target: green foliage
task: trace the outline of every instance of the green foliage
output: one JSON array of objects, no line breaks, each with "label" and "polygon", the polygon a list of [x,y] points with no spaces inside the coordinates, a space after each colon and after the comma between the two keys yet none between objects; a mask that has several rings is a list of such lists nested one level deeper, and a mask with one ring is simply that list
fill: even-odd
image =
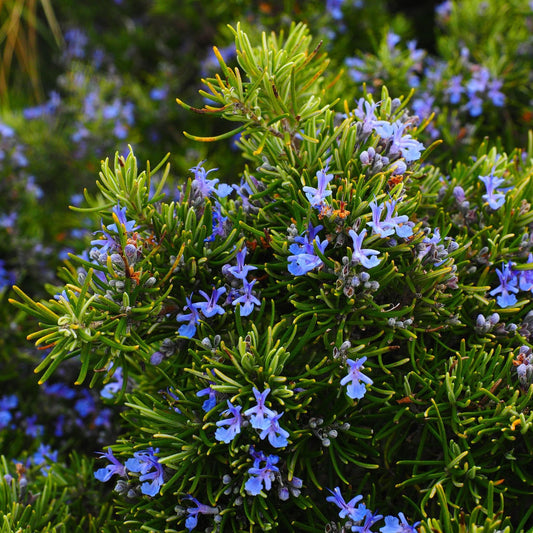
[{"label": "green foliage", "polygon": [[[521,289],[515,303],[498,308],[492,290],[503,262],[527,271],[531,246],[532,148],[507,154],[482,144],[473,160],[450,166],[449,175],[394,144],[379,128],[397,124],[403,143],[426,159],[439,142],[424,147],[416,140],[428,123],[417,126],[406,98],[392,98],[384,85],[378,99],[364,93],[357,109],[330,96],[331,84],[322,76],[329,61],[303,24],[294,24],[287,33],[262,35],[256,44],[236,25],[237,67],[229,67],[219,53],[220,74],[206,80],[202,95],[213,103],[199,109],[177,101],[193,113],[234,122],[223,134],[206,138],[187,133],[192,140],[215,141],[241,133],[237,144],[245,162],[228,179],[242,178],[229,194],[229,185],[210,181],[199,163],[178,190],[164,192],[169,166],[139,172],[134,152],[103,162],[96,196],[86,193],[84,212],[101,216],[100,232],[88,257],[72,255],[61,273],[65,286],[51,288],[52,299],[37,301],[18,287],[11,303],[40,322],[29,338],[39,347],[49,348],[36,370],[44,383],[69,359],[80,359],[77,382],[100,388],[121,368],[125,379],[114,400],[124,405],[124,434],[111,449],[124,462],[153,447],[164,470],[164,483],[154,498],[141,490],[144,472],[130,468],[116,486],[115,512],[129,530],[182,531],[194,497],[208,508],[200,523],[224,531],[321,531],[337,510],[326,501],[326,490],[342,484],[343,492],[363,494],[367,507],[391,516],[404,511],[410,521],[421,520],[421,531],[506,531],[529,526],[522,501],[532,495],[532,480],[527,467],[532,448],[530,404],[533,384],[520,382],[515,369],[522,347],[531,348],[531,293]],[[229,298],[221,312],[204,313],[191,335],[182,327],[199,291],[237,291],[238,283],[227,272],[245,249],[259,302],[252,311]],[[229,420],[229,406],[245,412],[255,406],[254,394],[270,389],[266,407],[283,414],[279,423],[288,433],[287,444],[275,445],[247,421],[227,442],[216,434]],[[276,474],[256,494],[249,488],[259,451],[279,457]],[[346,394],[345,376],[354,360],[362,360],[369,387],[362,394]],[[398,221],[392,234],[371,230],[375,205],[387,202]],[[504,177],[504,204],[494,209],[479,175]],[[316,188],[319,173],[332,175],[326,196],[315,206],[303,187]],[[306,254],[313,257],[313,266],[295,274],[297,249],[314,229]],[[361,114],[365,104],[375,111],[377,124],[367,131]],[[352,235],[360,235],[375,261],[366,264]],[[217,399],[207,410],[200,392],[208,387]],[[373,151],[381,165],[364,163]],[[498,311],[492,327],[482,327]]]},{"label": "green foliage", "polygon": [[92,462],[72,454],[70,468],[57,464],[45,474],[34,468],[28,471],[22,462],[10,467],[5,457],[1,455],[0,484],[0,521],[2,533],[38,533],[65,533],[69,531],[94,533],[103,531],[106,523],[109,532],[113,531],[110,520],[112,508],[103,502],[101,493],[96,496],[95,490],[90,488],[92,475]]}]

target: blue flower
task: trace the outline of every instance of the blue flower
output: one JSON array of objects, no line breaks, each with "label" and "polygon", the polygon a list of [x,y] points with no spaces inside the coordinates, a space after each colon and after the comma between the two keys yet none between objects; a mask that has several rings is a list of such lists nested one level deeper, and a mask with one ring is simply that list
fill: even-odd
[{"label": "blue flower", "polygon": [[168,95],[168,88],[166,85],[162,87],[156,87],[152,88],[149,94],[151,99],[157,101],[161,101],[166,99]]},{"label": "blue flower", "polygon": [[356,515],[357,511],[355,506],[363,497],[360,495],[356,496],[347,503],[345,501],[340,491],[340,487],[335,487],[334,491],[328,489],[332,496],[327,496],[326,501],[336,504],[340,509],[339,516],[342,520],[348,516]]},{"label": "blue flower", "polygon": [[363,249],[362,244],[367,232],[365,228],[359,235],[353,229],[349,229],[349,234],[352,238],[353,242],[353,249],[351,261],[354,263],[359,263],[366,268],[372,268],[378,265],[381,261],[375,256],[379,255],[379,251],[372,249]]},{"label": "blue flower", "polygon": [[201,196],[205,198],[211,195],[215,191],[215,187],[219,180],[217,179],[211,180],[207,179],[207,175],[212,172],[219,169],[212,169],[206,172],[202,165],[204,161],[200,161],[195,167],[188,169],[194,173],[194,179],[192,183],[193,188],[199,192]]},{"label": "blue flower", "polygon": [[434,256],[429,252],[435,251],[438,247],[441,240],[440,229],[436,227],[433,231],[433,236],[431,238],[426,235],[423,240],[419,245],[418,259],[421,260],[429,254]]},{"label": "blue flower", "polygon": [[304,237],[299,236],[294,239],[296,241],[289,248],[290,252],[295,255],[288,256],[288,269],[291,274],[295,275],[303,275],[317,267],[321,266],[323,262],[315,252],[313,244],[315,241],[322,254],[328,244],[328,240],[320,241],[316,236],[319,230],[323,227],[320,225],[314,228],[309,222],[308,231],[308,235]]},{"label": "blue flower", "polygon": [[480,67],[473,71],[472,77],[466,85],[469,94],[474,94],[478,92],[483,93],[485,90],[490,78],[490,73],[486,67]]},{"label": "blue flower", "polygon": [[247,278],[248,273],[252,270],[258,269],[257,267],[249,265],[245,265],[244,261],[247,251],[246,245],[236,254],[237,264],[238,265],[234,266],[225,265],[225,271],[231,274],[235,278],[243,280]]},{"label": "blue flower", "polygon": [[0,136],[5,138],[9,138],[14,136],[15,135],[15,131],[9,126],[1,122],[0,123]]},{"label": "blue flower", "polygon": [[[392,235],[396,232],[398,236],[405,237],[412,235],[412,231],[411,227],[404,224],[409,221],[407,215],[393,216],[397,200],[391,200],[383,204],[378,205],[375,200],[369,203],[372,214],[372,221],[367,223],[367,225],[371,226],[374,234],[376,234],[383,238]],[[381,215],[386,206],[387,212],[385,220],[381,221]]]},{"label": "blue flower", "polygon": [[226,184],[221,184],[217,187],[219,180],[218,178],[213,180],[207,179],[207,175],[211,172],[218,170],[219,169],[212,169],[206,172],[202,166],[203,160],[194,167],[188,170],[194,173],[194,179],[192,182],[193,189],[199,193],[201,197],[206,198],[214,194],[221,198],[229,195],[233,191],[232,187]]},{"label": "blue flower", "polygon": [[93,420],[94,427],[104,427],[111,430],[111,421],[113,414],[112,409],[104,408],[97,412]]},{"label": "blue flower", "polygon": [[411,226],[408,224],[409,220],[407,215],[398,215],[394,216],[394,212],[399,199],[391,199],[385,203],[387,209],[387,213],[384,221],[384,225],[392,227],[396,233],[398,237],[406,238],[412,235],[413,233]]},{"label": "blue flower", "polygon": [[[227,401],[228,409],[222,413],[225,415],[231,414],[233,418],[218,421],[216,424],[218,428],[215,433],[216,440],[224,442],[227,444],[232,441],[237,434],[241,432],[242,417],[240,413],[242,407],[240,406],[234,407],[228,399]],[[228,426],[227,428],[223,428],[222,426]]]},{"label": "blue flower", "polygon": [[[322,265],[323,263],[319,256],[309,253],[302,252],[295,255],[292,255],[288,257],[289,264],[288,269],[290,273],[296,276],[305,274],[309,272]],[[326,246],[328,241],[323,241],[326,242]]]},{"label": "blue flower", "polygon": [[260,464],[263,460],[257,459],[254,462],[254,466],[247,471],[251,476],[245,484],[245,490],[251,495],[255,496],[259,494],[263,488],[266,490],[270,490],[272,481],[275,479],[275,472],[279,472],[279,470],[275,465],[279,462],[279,457],[275,455],[270,455],[264,458],[265,466],[260,468]]},{"label": "blue flower", "polygon": [[366,388],[365,384],[372,385],[373,381],[361,372],[363,365],[368,358],[365,356],[355,361],[348,359],[346,361],[349,367],[349,372],[340,382],[341,386],[351,382],[347,388],[347,395],[353,399],[360,399],[366,394]]},{"label": "blue flower", "polygon": [[68,399],[72,399],[76,396],[76,392],[72,389],[66,385],[62,383],[56,383],[48,385],[46,381],[42,386],[45,393],[51,395],[57,396],[61,398]]},{"label": "blue flower", "polygon": [[122,367],[117,367],[112,377],[112,381],[108,382],[102,389],[100,393],[101,397],[108,399],[112,399],[114,395],[115,395],[122,389],[123,385],[123,380]]},{"label": "blue flower", "polygon": [[[354,114],[362,123],[361,130],[364,135],[367,135],[371,133],[378,121],[376,114],[377,104],[368,101],[363,98],[359,98],[357,108],[354,109]],[[368,150],[375,150],[371,146]]]},{"label": "blue flower", "polygon": [[400,151],[406,162],[409,163],[420,159],[421,153],[425,148],[423,144],[417,140],[413,138],[411,134],[404,134],[405,124],[400,125],[396,123],[397,124],[393,139],[393,143],[389,150],[389,154],[394,154]]},{"label": "blue flower", "polygon": [[4,395],[0,400],[0,430],[4,428],[8,427],[13,417],[13,415],[10,411],[15,408],[18,404],[18,400],[17,396],[13,395]]},{"label": "blue flower", "polygon": [[409,52],[410,59],[417,64],[416,68],[421,68],[421,62],[426,54],[426,50],[417,47],[417,40],[411,40],[407,42],[407,48]]},{"label": "blue flower", "polygon": [[491,290],[489,294],[491,295],[500,294],[497,298],[498,305],[503,308],[509,307],[513,305],[518,301],[516,297],[513,293],[518,293],[518,280],[511,268],[512,263],[508,261],[507,265],[503,264],[501,269],[495,269],[500,282],[499,286]]},{"label": "blue flower", "polygon": [[65,417],[63,414],[59,414],[57,418],[54,427],[54,435],[57,437],[61,437],[64,435],[64,431]]},{"label": "blue flower", "polygon": [[36,438],[42,435],[44,431],[44,426],[40,425],[41,424],[36,424],[37,419],[37,415],[33,415],[26,418],[25,422],[26,422],[25,434],[34,438]]},{"label": "blue flower", "polygon": [[457,104],[460,102],[461,96],[464,92],[464,88],[462,86],[462,75],[457,75],[451,77],[449,81],[449,85],[445,92],[449,95],[449,102],[452,104]]},{"label": "blue flower", "polygon": [[424,145],[415,139],[412,138],[411,134],[405,134],[404,132],[408,125],[398,120],[393,123],[383,120],[375,122],[374,128],[376,132],[382,139],[391,141],[388,150],[388,155],[402,155],[407,163],[420,159],[421,151],[425,149]]},{"label": "blue flower", "polygon": [[253,428],[258,429],[262,429],[265,422],[265,417],[268,418],[275,416],[275,412],[265,406],[266,397],[267,397],[271,390],[270,388],[265,389],[261,394],[254,386],[252,390],[256,400],[256,405],[246,410],[243,414],[246,416],[250,417],[250,422]]},{"label": "blue flower", "polygon": [[81,394],[82,397],[77,400],[74,405],[74,408],[82,418],[85,418],[91,414],[95,411],[96,407],[95,401],[91,393],[88,389],[82,389]]},{"label": "blue flower", "polygon": [[480,116],[482,113],[483,100],[478,94],[468,93],[469,99],[464,107],[469,111],[470,116],[475,117]]},{"label": "blue flower", "polygon": [[0,228],[2,228],[10,230],[14,229],[14,227],[18,217],[18,213],[17,212],[13,212],[9,214],[4,214],[0,215]]},{"label": "blue flower", "polygon": [[217,507],[211,507],[201,503],[195,498],[189,495],[184,498],[192,501],[197,507],[191,507],[186,510],[188,516],[185,522],[185,526],[190,532],[197,526],[198,520],[198,515],[203,514],[218,514],[219,510]]},{"label": "blue flower", "polygon": [[18,399],[16,395],[12,394],[10,395],[4,395],[0,400],[0,409],[4,409],[9,410],[14,408],[18,406]]},{"label": "blue flower", "polygon": [[359,521],[364,520],[363,524],[356,526],[352,526],[351,532],[362,533],[372,533],[370,528],[377,522],[383,518],[383,516],[372,512],[366,508],[365,504],[360,504],[356,510],[357,515],[362,517],[357,520],[351,515],[352,520]]},{"label": "blue flower", "polygon": [[89,39],[84,31],[78,28],[73,28],[75,29],[70,29],[65,32],[64,36],[66,47],[64,52],[68,59],[72,60],[73,58],[82,59],[85,57],[85,52],[86,48],[89,43]]},{"label": "blue flower", "polygon": [[104,254],[110,251],[117,251],[120,246],[116,239],[104,230],[93,233],[96,234],[101,233],[102,235],[97,239],[91,241],[90,244],[96,247],[100,247],[99,254]]},{"label": "blue flower", "polygon": [[257,297],[253,295],[252,290],[253,286],[257,280],[255,279],[251,282],[246,281],[248,280],[243,280],[243,287],[241,290],[241,296],[233,299],[232,304],[233,305],[241,304],[240,311],[240,316],[246,316],[250,315],[253,310],[255,305],[260,306],[261,304]]},{"label": "blue flower", "polygon": [[333,179],[334,175],[332,174],[326,174],[328,168],[326,165],[326,168],[318,171],[316,175],[318,182],[318,187],[316,188],[308,186],[304,186],[303,189],[309,202],[310,202],[311,206],[320,209],[324,204],[325,198],[331,195],[333,191],[326,189],[329,182]]},{"label": "blue flower", "polygon": [[111,448],[109,447],[107,452],[98,452],[101,458],[106,458],[111,464],[94,472],[94,477],[100,481],[105,482],[109,480],[112,476],[116,474],[122,477],[126,477],[126,472],[125,468],[114,456]]},{"label": "blue flower", "polygon": [[[259,209],[250,203],[250,198],[254,193],[254,192],[248,182],[242,177],[239,185],[235,184],[232,185],[233,189],[238,193],[239,198],[238,202],[242,205],[242,208],[245,213],[249,213],[251,212],[256,213]],[[258,185],[258,181],[252,176],[249,176],[250,180],[254,185]]]},{"label": "blue flower", "polygon": [[155,366],[159,365],[163,360],[166,356],[161,352],[157,350],[158,351],[153,352],[150,358],[150,364],[154,365]]},{"label": "blue flower", "polygon": [[466,195],[464,189],[460,186],[456,186],[453,190],[453,194],[456,201],[459,205],[459,206],[463,208],[468,209],[469,205],[470,205],[468,200],[466,199]]},{"label": "blue flower", "polygon": [[379,531],[382,533],[417,533],[416,527],[421,523],[417,521],[413,526],[409,525],[409,524],[405,518],[404,514],[400,512],[397,518],[393,516],[385,516],[385,526],[381,527]]},{"label": "blue flower", "polygon": [[211,242],[215,240],[216,236],[225,237],[227,232],[226,231],[226,224],[228,217],[223,216],[221,211],[222,207],[217,199],[213,207],[212,214],[212,230],[211,235],[204,239],[205,242]]},{"label": "blue flower", "polygon": [[71,300],[70,299],[69,295],[65,289],[62,292],[54,295],[54,299],[60,302],[63,300],[66,302],[68,302]]},{"label": "blue flower", "polygon": [[386,35],[386,43],[389,50],[390,50],[394,49],[399,42],[400,42],[401,38],[399,35],[391,31],[388,31]]},{"label": "blue flower", "polygon": [[134,220],[127,220],[126,215],[126,207],[121,208],[119,203],[112,209],[113,220],[114,218],[115,223],[106,226],[108,230],[119,234],[119,230],[116,223],[118,223],[124,232],[129,233],[133,231],[139,227]]},{"label": "blue flower", "polygon": [[56,111],[60,103],[60,97],[58,93],[54,91],[51,91],[49,100],[43,104],[36,106],[23,109],[23,115],[25,119],[31,120],[44,117],[44,116],[51,115]]},{"label": "blue flower", "polygon": [[343,19],[342,6],[345,0],[326,0],[326,11],[328,11],[333,19],[339,21]]},{"label": "blue flower", "polygon": [[134,457],[127,460],[125,464],[126,469],[132,472],[141,473],[139,479],[142,483],[141,488],[141,492],[146,495],[153,497],[159,492],[160,488],[164,483],[164,473],[162,465],[160,464],[156,455],[159,450],[149,447],[148,449],[134,453]]},{"label": "blue flower", "polygon": [[356,57],[349,57],[345,59],[345,63],[348,68],[348,73],[352,79],[356,83],[360,83],[368,80],[369,78],[365,71],[367,68],[367,64],[363,59]]},{"label": "blue flower", "polygon": [[199,397],[203,396],[208,395],[208,398],[203,402],[202,407],[203,411],[206,412],[210,411],[216,404],[217,399],[216,398],[216,392],[209,384],[209,386],[197,392],[196,395]]},{"label": "blue flower", "polygon": [[272,446],[276,448],[282,448],[288,445],[287,438],[290,434],[280,426],[278,422],[283,413],[278,414],[274,412],[274,415],[264,419],[261,428],[260,438],[263,439],[267,438]]},{"label": "blue flower", "polygon": [[57,461],[58,455],[58,451],[53,451],[49,445],[45,445],[41,443],[31,459],[32,464],[36,466],[42,466],[41,473],[45,476],[47,476],[50,465],[46,464],[49,461]]},{"label": "blue flower", "polygon": [[437,5],[435,8],[435,13],[439,21],[444,22],[448,17],[449,19],[453,6],[452,0],[445,0]]},{"label": "blue flower", "polygon": [[[196,396],[200,397],[208,395],[208,398],[202,403],[202,408],[204,412],[208,412],[215,407],[217,401],[216,392],[211,386],[215,383],[210,380],[208,387],[201,390],[196,393]],[[215,375],[214,374],[213,370],[210,371]]]},{"label": "blue flower", "polygon": [[491,173],[489,176],[479,176],[479,179],[485,184],[486,190],[486,194],[482,195],[482,197],[488,204],[491,209],[496,210],[500,208],[504,204],[505,200],[505,190],[499,190],[495,189],[504,182],[504,179],[496,177]]},{"label": "blue flower", "polygon": [[499,90],[502,88],[503,82],[497,79],[494,79],[488,83],[488,87],[487,95],[492,102],[494,106],[501,107],[504,105],[506,99],[504,94]]},{"label": "blue flower", "polygon": [[4,428],[8,427],[12,419],[12,415],[9,411],[5,410],[0,410],[0,430]]},{"label": "blue flower", "polygon": [[186,297],[187,304],[184,308],[184,310],[189,309],[191,313],[183,314],[178,314],[176,318],[177,322],[184,322],[188,321],[188,323],[181,326],[178,330],[178,334],[185,337],[191,338],[195,335],[196,331],[196,327],[200,320],[200,317],[196,305],[192,303],[192,297]]},{"label": "blue flower", "polygon": [[226,292],[226,287],[217,288],[213,287],[213,291],[210,297],[205,291],[199,290],[199,292],[206,300],[206,302],[195,303],[194,306],[201,311],[206,318],[209,318],[218,314],[224,314],[225,310],[221,306],[217,304],[217,301],[220,296]]},{"label": "blue flower", "polygon": [[374,234],[376,234],[382,237],[386,237],[391,235],[394,233],[394,229],[383,225],[380,220],[381,219],[381,215],[384,209],[384,204],[379,204],[374,200],[369,203],[369,207],[371,208],[372,217],[372,221],[367,223],[372,229]]},{"label": "blue flower", "polygon": [[[533,291],[533,269],[531,270],[517,270],[513,272],[518,280],[520,290],[525,291]],[[527,264],[533,263],[533,253],[529,253]]]}]

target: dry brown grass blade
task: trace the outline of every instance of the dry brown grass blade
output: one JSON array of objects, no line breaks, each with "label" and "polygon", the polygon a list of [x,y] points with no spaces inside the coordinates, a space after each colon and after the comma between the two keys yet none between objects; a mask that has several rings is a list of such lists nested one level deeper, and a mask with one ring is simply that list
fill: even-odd
[{"label": "dry brown grass blade", "polygon": [[39,25],[37,11],[40,5],[43,9],[47,25],[57,45],[62,46],[64,42],[59,24],[53,10],[50,0],[0,0],[0,19],[5,21],[0,27],[0,103],[9,104],[9,93],[12,68],[14,68],[14,57],[22,74],[28,77],[34,97],[38,102],[43,96],[38,67],[38,45],[37,40]]}]

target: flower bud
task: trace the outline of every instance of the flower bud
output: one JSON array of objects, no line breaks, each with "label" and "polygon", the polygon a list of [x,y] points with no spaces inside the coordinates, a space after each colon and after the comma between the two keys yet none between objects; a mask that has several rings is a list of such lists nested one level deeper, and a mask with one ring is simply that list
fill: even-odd
[{"label": "flower bud", "polygon": [[283,501],[287,501],[289,499],[290,495],[289,491],[287,487],[280,487],[279,491],[278,492],[279,499]]},{"label": "flower bud", "polygon": [[488,317],[488,321],[492,324],[490,325],[495,325],[500,321],[500,317],[498,313],[493,313]]},{"label": "flower bud", "polygon": [[115,253],[111,255],[111,260],[113,264],[119,268],[123,269],[125,266],[124,262],[122,258],[119,254]]},{"label": "flower bud", "polygon": [[159,365],[163,360],[164,358],[164,354],[159,351],[157,351],[153,353],[150,359],[150,363],[155,366]]},{"label": "flower bud", "polygon": [[296,477],[293,477],[291,481],[288,482],[292,485],[291,486],[298,489],[302,487],[303,483],[303,482],[300,478]]},{"label": "flower bud", "polygon": [[124,254],[126,257],[130,265],[134,265],[137,260],[138,251],[136,247],[132,244],[127,244],[124,248]]}]

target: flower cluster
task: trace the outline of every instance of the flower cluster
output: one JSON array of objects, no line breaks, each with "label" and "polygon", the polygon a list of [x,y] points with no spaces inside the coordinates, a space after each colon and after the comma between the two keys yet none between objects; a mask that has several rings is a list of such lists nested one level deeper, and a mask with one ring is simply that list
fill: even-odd
[{"label": "flower cluster", "polygon": [[514,263],[510,261],[502,265],[501,269],[496,268],[496,273],[500,284],[488,293],[493,296],[498,295],[496,299],[501,308],[511,307],[517,303],[517,299],[516,294],[520,291],[533,293],[533,269],[527,267],[533,263],[533,255],[531,252],[528,257],[528,261],[524,266],[527,268],[523,270],[513,269]]},{"label": "flower cluster", "polygon": [[276,448],[282,448],[288,445],[287,437],[289,437],[289,433],[279,425],[279,420],[284,413],[278,413],[265,406],[265,402],[266,398],[270,392],[270,389],[266,389],[261,393],[254,386],[252,390],[256,401],[256,405],[248,409],[241,415],[242,406],[234,406],[228,399],[227,403],[228,409],[222,413],[225,415],[231,415],[231,417],[226,419],[221,420],[216,423],[218,428],[215,433],[215,438],[219,441],[227,443],[231,442],[240,431],[244,425],[245,421],[250,423],[251,427],[257,430],[261,440],[267,439],[270,444]]},{"label": "flower cluster", "polygon": [[[328,489],[332,495],[327,497],[326,501],[333,503],[340,508],[339,517],[346,520],[344,527],[349,528],[352,532],[367,533],[371,532],[370,527],[382,519],[383,515],[378,514],[369,510],[363,502],[356,506],[364,497],[360,495],[356,496],[348,502],[345,501],[339,487],[335,487],[333,491]],[[385,517],[385,525],[379,529],[379,533],[416,533],[419,522],[410,525],[401,511],[397,517],[389,515]]]},{"label": "flower cluster", "polygon": [[464,48],[461,52],[461,58],[465,65],[469,78],[460,74],[451,77],[448,86],[445,91],[451,104],[461,104],[464,95],[466,101],[462,106],[464,110],[468,112],[471,117],[476,117],[482,114],[484,101],[489,101],[496,107],[502,107],[505,103],[505,96],[501,91],[503,83],[500,79],[493,77],[486,67],[469,62],[469,50]]},{"label": "flower cluster", "polygon": [[[356,84],[365,83],[367,92],[374,92],[384,83],[406,94],[409,90],[414,89],[412,109],[421,120],[428,121],[436,114],[436,119],[424,126],[430,139],[436,139],[444,133],[445,137],[450,133],[459,135],[459,142],[469,142],[474,132],[479,126],[479,120],[487,110],[503,108],[508,100],[505,90],[503,77],[499,77],[492,64],[474,61],[472,57],[477,57],[476,51],[461,41],[457,42],[450,38],[450,46],[455,46],[458,53],[447,61],[433,55],[418,47],[415,40],[407,41],[403,46],[401,36],[391,31],[384,33],[373,55],[367,52],[345,59],[349,74]],[[451,2],[445,2],[435,10],[437,19],[445,30],[450,30]],[[475,124],[471,119],[478,119]]]},{"label": "flower cluster", "polygon": [[[353,113],[359,122],[357,127],[362,139],[366,141],[373,132],[376,136],[377,146],[372,145],[360,153],[360,160],[364,166],[369,166],[374,173],[387,168],[392,169],[394,174],[403,174],[413,162],[418,161],[425,149],[424,145],[408,132],[419,119],[414,117],[403,116],[392,121],[378,117],[379,105],[365,98],[360,98]],[[399,101],[394,103],[398,105]]]},{"label": "flower cluster", "polygon": [[[381,237],[387,237],[396,233],[397,236],[405,239],[413,235],[412,225],[406,215],[394,215],[397,204],[401,199],[391,199],[379,205],[376,200],[369,203],[372,213],[372,221],[367,223],[372,229],[373,233]],[[386,209],[385,219],[381,221],[382,212]]]},{"label": "flower cluster", "polygon": [[[94,472],[94,477],[100,481],[105,482],[109,480],[115,475],[119,477],[114,490],[120,494],[126,494],[130,497],[135,496],[135,491],[139,488],[141,493],[151,497],[156,496],[165,481],[163,467],[159,462],[157,454],[159,450],[150,447],[146,450],[139,451],[134,453],[133,458],[128,458],[124,464],[123,464],[115,457],[111,448],[106,452],[99,452],[100,457],[108,460],[110,464]],[[139,474],[138,481],[141,482],[140,488],[136,482],[137,476],[131,476],[130,473]]]},{"label": "flower cluster", "polygon": [[[251,448],[250,452],[254,460],[253,466],[247,472],[251,475],[245,485],[245,490],[253,496],[259,495],[263,489],[267,491],[271,489],[272,482],[275,478],[275,474],[280,471],[276,465],[279,461],[279,457],[275,455],[270,455],[266,456],[263,452],[257,452]],[[264,462],[264,466],[260,465]]]}]

